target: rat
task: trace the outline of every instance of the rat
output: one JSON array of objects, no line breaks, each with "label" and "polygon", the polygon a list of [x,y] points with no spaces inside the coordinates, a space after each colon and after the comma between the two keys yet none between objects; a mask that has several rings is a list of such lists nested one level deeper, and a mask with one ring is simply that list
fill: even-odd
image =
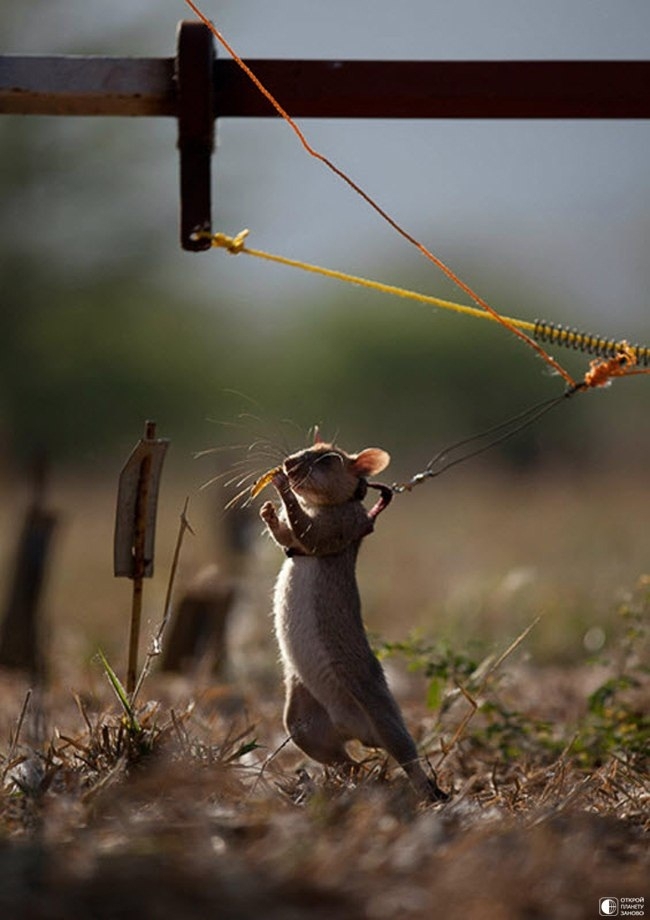
[{"label": "rat", "polygon": [[[353,767],[355,763],[346,751],[346,742],[355,739],[370,747],[381,747],[401,765],[419,796],[431,802],[448,798],[419,763],[416,745],[406,727],[399,708],[390,691],[381,664],[371,650],[361,617],[361,605],[355,570],[361,541],[373,531],[377,516],[393,497],[391,488],[366,481],[386,468],[391,456],[380,448],[368,448],[351,455],[333,444],[317,441],[313,446],[289,455],[270,478],[281,500],[279,511],[272,501],[266,501],[259,512],[274,540],[287,554],[274,589],[275,630],[281,654],[286,694],[283,723],[295,744],[311,758],[323,764]],[[369,486],[380,490],[381,498],[369,512],[362,503]]]}]

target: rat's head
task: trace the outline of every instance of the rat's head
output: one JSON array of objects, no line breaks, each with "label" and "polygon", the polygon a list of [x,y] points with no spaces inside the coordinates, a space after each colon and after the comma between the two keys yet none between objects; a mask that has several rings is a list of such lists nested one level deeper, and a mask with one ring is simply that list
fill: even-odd
[{"label": "rat's head", "polygon": [[391,456],[385,451],[378,448],[368,448],[356,454],[350,455],[334,445],[318,441],[313,446],[293,454],[286,458],[283,465],[293,491],[308,503],[314,505],[337,505],[364,496],[365,492],[362,483],[370,476],[378,474],[388,466]]}]

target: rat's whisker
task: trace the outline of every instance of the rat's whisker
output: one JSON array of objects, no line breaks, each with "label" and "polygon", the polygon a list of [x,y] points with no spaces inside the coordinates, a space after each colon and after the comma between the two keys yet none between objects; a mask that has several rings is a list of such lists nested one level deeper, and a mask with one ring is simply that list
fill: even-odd
[{"label": "rat's whisker", "polygon": [[259,472],[255,471],[252,471],[242,475],[238,473],[224,483],[225,487],[235,486],[239,488],[257,477]]},{"label": "rat's whisker", "polygon": [[259,439],[251,443],[247,449],[249,454],[255,451],[259,452],[258,456],[274,459],[284,459],[286,453],[266,439]]},{"label": "rat's whisker", "polygon": [[242,498],[246,497],[246,500],[241,503],[241,507],[248,507],[251,503],[248,485],[247,487],[238,492],[233,498],[228,501],[224,507],[225,510],[230,510],[238,504]]},{"label": "rat's whisker", "polygon": [[237,444],[235,445],[223,445],[215,446],[198,451],[193,454],[193,459],[200,459],[207,456],[247,449],[245,444]]}]

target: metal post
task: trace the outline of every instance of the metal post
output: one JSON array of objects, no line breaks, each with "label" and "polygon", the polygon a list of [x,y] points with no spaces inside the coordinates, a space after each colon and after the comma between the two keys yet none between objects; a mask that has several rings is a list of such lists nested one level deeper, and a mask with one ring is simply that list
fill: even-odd
[{"label": "metal post", "polygon": [[210,249],[210,240],[196,235],[211,232],[211,161],[215,138],[214,84],[214,67],[215,55],[212,34],[206,26],[197,22],[182,22],[179,27],[176,66],[178,101],[178,145],[180,153],[181,225],[181,245],[185,250],[198,251]]}]

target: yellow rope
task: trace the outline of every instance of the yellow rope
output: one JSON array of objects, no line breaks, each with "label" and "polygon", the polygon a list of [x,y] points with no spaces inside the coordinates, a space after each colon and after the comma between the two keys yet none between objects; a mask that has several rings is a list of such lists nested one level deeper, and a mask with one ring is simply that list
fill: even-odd
[{"label": "yellow rope", "polygon": [[626,340],[607,339],[542,320],[528,321],[504,316],[397,286],[391,285],[259,250],[247,247],[244,243],[250,231],[244,229],[234,237],[221,233],[212,234],[202,233],[196,236],[210,239],[212,247],[224,249],[231,254],[245,254],[279,264],[401,298],[420,302],[458,313],[495,322],[503,322],[531,333],[535,339],[612,360],[628,351],[633,354],[635,364],[645,364],[645,369],[626,370],[624,376],[650,373],[650,347],[638,345],[630,346]]},{"label": "yellow rope", "polygon": [[[419,292],[322,267],[245,246],[245,239],[250,231],[244,230],[234,237],[219,232],[209,236],[213,247],[225,249],[231,254],[245,254],[279,264],[299,269],[308,272],[395,296],[428,304],[455,312],[496,322],[496,317],[483,310],[442,299]],[[523,320],[503,317],[509,324],[531,332],[535,332],[535,323]]]}]

